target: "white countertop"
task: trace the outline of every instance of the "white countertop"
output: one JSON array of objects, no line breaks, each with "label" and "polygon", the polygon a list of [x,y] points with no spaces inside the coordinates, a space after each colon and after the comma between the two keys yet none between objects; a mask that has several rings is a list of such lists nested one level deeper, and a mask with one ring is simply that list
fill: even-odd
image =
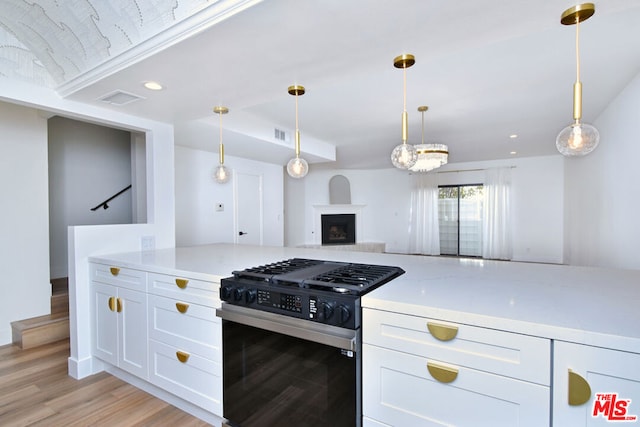
[{"label": "white countertop", "polygon": [[231,275],[232,271],[293,257],[301,257],[348,262],[358,262],[400,266],[406,273],[363,297],[361,304],[365,307],[502,330],[640,353],[640,271],[465,259],[311,249],[217,244],[91,257],[92,261],[205,280],[214,280]]}]

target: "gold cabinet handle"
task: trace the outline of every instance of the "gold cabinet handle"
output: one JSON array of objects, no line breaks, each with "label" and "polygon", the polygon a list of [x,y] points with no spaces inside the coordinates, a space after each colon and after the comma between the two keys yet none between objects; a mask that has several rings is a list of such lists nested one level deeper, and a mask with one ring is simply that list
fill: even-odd
[{"label": "gold cabinet handle", "polygon": [[122,303],[122,299],[120,298],[116,298],[116,310],[118,313],[122,312],[123,305]]},{"label": "gold cabinet handle", "polygon": [[178,302],[176,302],[176,307],[177,311],[183,314],[186,313],[189,307],[189,304]]},{"label": "gold cabinet handle", "polygon": [[110,297],[108,301],[108,306],[111,312],[115,311],[116,308],[115,303],[115,297]]},{"label": "gold cabinet handle", "polygon": [[190,356],[191,355],[187,353],[182,351],[176,351],[176,356],[179,361],[183,363],[186,363],[188,360]]},{"label": "gold cabinet handle", "polygon": [[438,381],[442,383],[451,383],[456,379],[458,374],[458,370],[456,369],[440,365],[431,362],[427,362],[427,368],[432,377]]},{"label": "gold cabinet handle", "polygon": [[427,322],[427,327],[432,336],[441,341],[448,341],[453,340],[456,336],[458,331],[458,327],[454,326],[445,325],[431,322]]},{"label": "gold cabinet handle", "polygon": [[572,406],[578,406],[588,402],[591,397],[591,389],[589,383],[583,377],[569,369],[568,372],[568,404]]},{"label": "gold cabinet handle", "polygon": [[110,267],[110,271],[113,276],[117,276],[119,274],[120,270],[120,268],[116,267]]},{"label": "gold cabinet handle", "polygon": [[175,281],[176,285],[181,289],[185,289],[189,281],[190,280],[186,279],[176,278]]}]

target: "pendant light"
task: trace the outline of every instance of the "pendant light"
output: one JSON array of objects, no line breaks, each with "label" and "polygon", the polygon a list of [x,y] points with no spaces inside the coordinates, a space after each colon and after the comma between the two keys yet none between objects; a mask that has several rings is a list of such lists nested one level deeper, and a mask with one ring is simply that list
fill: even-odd
[{"label": "pendant light", "polygon": [[556,141],[556,146],[560,153],[566,156],[583,156],[588,154],[596,148],[599,142],[599,132],[594,126],[581,122],[582,110],[582,84],[580,80],[579,32],[579,23],[591,17],[595,12],[595,7],[593,3],[584,3],[568,9],[561,15],[561,23],[564,25],[576,25],[576,81],[573,88],[573,114],[574,122],[562,130],[558,135]]},{"label": "pendant light", "polygon": [[417,161],[413,166],[409,168],[411,171],[418,172],[426,172],[440,167],[448,162],[448,146],[444,144],[425,144],[424,139],[424,112],[428,110],[428,106],[419,106],[418,110],[422,115],[422,143],[415,146],[417,154]]},{"label": "pendant light", "polygon": [[215,170],[214,174],[214,178],[217,183],[223,184],[229,181],[231,175],[229,170],[224,164],[224,148],[222,136],[222,115],[228,113],[228,108],[221,106],[217,106],[213,108],[214,113],[219,114],[219,127],[220,131],[219,148],[219,164]]},{"label": "pendant light", "polygon": [[411,145],[407,144],[408,134],[408,114],[406,108],[406,69],[412,66],[415,62],[414,56],[410,54],[404,54],[394,58],[394,67],[403,69],[403,102],[402,125],[402,143],[396,146],[391,153],[391,161],[396,168],[403,169],[408,169],[415,164],[417,157],[416,149]]},{"label": "pendant light", "polygon": [[307,161],[300,157],[300,134],[298,124],[298,96],[302,96],[305,92],[305,87],[298,85],[288,86],[288,94],[295,96],[295,128],[296,126],[295,135],[295,157],[290,160],[287,165],[287,171],[290,176],[297,179],[302,178],[307,175],[309,168]]}]

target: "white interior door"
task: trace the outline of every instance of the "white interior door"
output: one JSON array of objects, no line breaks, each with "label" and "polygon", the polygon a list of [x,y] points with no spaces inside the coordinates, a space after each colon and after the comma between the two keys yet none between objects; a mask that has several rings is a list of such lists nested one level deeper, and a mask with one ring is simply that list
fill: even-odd
[{"label": "white interior door", "polygon": [[263,239],[263,203],[262,176],[248,173],[238,172],[235,177],[235,192],[234,199],[236,204],[235,209],[235,243],[246,244],[262,245]]}]

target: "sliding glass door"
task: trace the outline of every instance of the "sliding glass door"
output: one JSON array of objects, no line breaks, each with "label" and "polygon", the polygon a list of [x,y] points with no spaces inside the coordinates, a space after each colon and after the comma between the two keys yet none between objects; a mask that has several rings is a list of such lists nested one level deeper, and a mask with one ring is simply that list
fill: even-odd
[{"label": "sliding glass door", "polygon": [[483,201],[483,186],[479,184],[469,185],[445,186],[439,187],[439,200],[438,204],[440,240],[440,254],[445,255],[478,257],[482,255],[482,223]]}]

